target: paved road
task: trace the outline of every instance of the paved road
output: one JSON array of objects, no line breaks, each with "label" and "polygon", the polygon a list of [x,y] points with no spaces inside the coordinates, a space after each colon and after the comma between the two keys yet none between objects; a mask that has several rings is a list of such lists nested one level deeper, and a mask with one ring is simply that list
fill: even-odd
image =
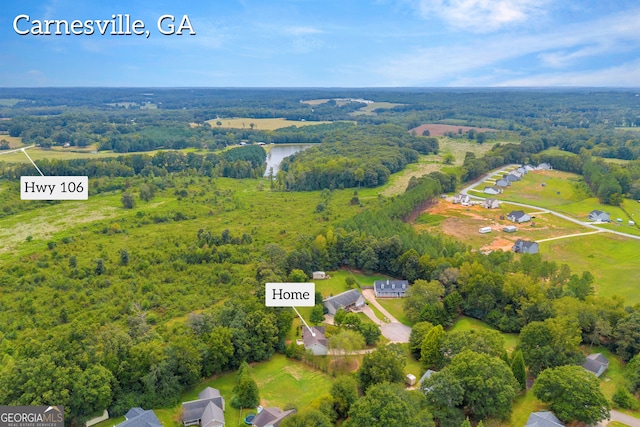
[{"label": "paved road", "polygon": [[411,330],[411,328],[401,323],[377,302],[374,291],[371,289],[364,289],[363,294],[369,303],[375,306],[390,322],[384,322],[378,318],[370,307],[365,306],[363,310],[374,322],[380,325],[382,334],[384,336],[392,342],[403,343],[408,343]]},{"label": "paved road", "polygon": [[640,419],[625,414],[611,409],[610,414],[610,419],[601,422],[595,425],[598,427],[605,427],[609,422],[613,421],[617,421],[631,427],[640,427]]},{"label": "paved road", "polygon": [[[640,236],[621,232],[596,226],[591,223],[579,220],[574,218],[548,209],[537,206],[522,203],[506,201],[501,201],[499,202],[506,204],[523,207],[545,213],[549,213],[556,216],[579,225],[603,232],[606,232],[638,240],[640,240]],[[497,169],[484,175],[480,178],[462,189],[460,193],[468,194],[470,198],[481,200],[487,199],[484,197],[476,196],[468,193],[468,191],[475,190],[475,187],[483,183],[486,177],[490,176],[497,173],[506,173],[506,169],[518,165],[509,165],[502,168]]]}]

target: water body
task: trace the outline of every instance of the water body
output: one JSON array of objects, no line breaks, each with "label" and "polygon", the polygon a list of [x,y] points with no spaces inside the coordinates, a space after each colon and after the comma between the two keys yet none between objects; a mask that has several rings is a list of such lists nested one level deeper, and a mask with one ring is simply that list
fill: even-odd
[{"label": "water body", "polygon": [[318,144],[275,144],[270,146],[270,150],[267,154],[266,161],[267,165],[264,176],[269,176],[270,168],[273,168],[273,174],[276,175],[279,169],[279,166],[283,159],[298,152],[302,151]]}]

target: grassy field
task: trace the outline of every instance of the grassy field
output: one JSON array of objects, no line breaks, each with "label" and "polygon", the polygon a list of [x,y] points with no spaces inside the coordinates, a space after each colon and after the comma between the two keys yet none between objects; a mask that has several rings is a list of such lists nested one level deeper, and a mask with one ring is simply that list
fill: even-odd
[{"label": "grassy field", "polygon": [[[288,120],[284,118],[226,118],[222,119],[213,119],[206,121],[213,127],[244,129],[250,129],[253,123],[253,129],[262,130],[273,130],[293,126],[298,127],[315,125],[320,124],[330,124],[330,121],[298,121]],[[218,121],[222,124],[220,126],[216,125]]]},{"label": "grassy field", "polygon": [[506,188],[503,193],[497,196],[498,199],[530,204],[537,206],[549,208],[566,205],[581,201],[591,196],[580,189],[578,183],[583,180],[579,175],[553,170],[547,171],[541,170],[529,172],[521,181],[516,182],[511,186]]},{"label": "grassy field", "polygon": [[377,298],[377,302],[383,307],[400,322],[408,326],[412,326],[413,324],[406,315],[404,311],[404,298]]},{"label": "grassy field", "polygon": [[[477,329],[475,330],[486,329],[495,330],[495,329],[483,322],[479,320],[464,316],[460,316],[449,330],[453,331],[456,330],[466,330]],[[505,340],[505,348],[510,352],[514,350],[518,343],[518,334],[501,333]]]},{"label": "grassy field", "polygon": [[[418,178],[426,174],[440,170],[453,171],[463,163],[465,156],[467,152],[473,152],[477,157],[481,157],[493,147],[496,143],[489,142],[482,144],[467,140],[444,137],[438,137],[440,149],[438,154],[425,155],[421,155],[418,162],[409,165],[403,170],[392,175],[389,181],[382,189],[382,194],[389,197],[394,195],[401,194],[405,191],[410,180],[414,176]],[[444,156],[448,154],[453,155],[455,159],[451,165],[447,165],[443,164]]]},{"label": "grassy field", "polygon": [[638,266],[640,262],[640,242],[607,233],[601,233],[595,235],[591,235],[540,243],[540,252],[546,260],[569,264],[573,272],[580,273],[585,270],[591,271],[595,278],[594,286],[597,295],[610,297],[616,295],[624,297],[627,304],[632,305],[640,302],[640,279],[638,275]]},{"label": "grassy field", "polygon": [[356,111],[349,114],[353,116],[362,115],[376,115],[374,110],[381,109],[390,109],[397,106],[404,105],[404,104],[385,102],[375,102],[368,104]]},{"label": "grassy field", "polygon": [[[290,359],[280,354],[275,354],[270,361],[258,363],[252,366],[251,374],[259,388],[262,407],[275,406],[282,408],[290,403],[300,407],[308,407],[310,403],[319,397],[329,393],[332,382],[330,376],[312,368],[302,362]],[[226,425],[231,426],[244,425],[243,420],[245,416],[251,413],[255,413],[255,409],[239,411],[230,405],[236,383],[236,372],[230,372],[202,382],[192,390],[184,394],[181,401],[197,400],[198,393],[207,387],[213,387],[219,389],[226,402],[225,415]],[[165,427],[177,427],[182,425],[179,420],[181,409],[181,405],[171,408],[152,408]],[[122,417],[101,422],[97,427],[110,427],[125,419]]]},{"label": "grassy field", "polygon": [[[7,135],[0,135],[0,141],[4,140],[8,141],[10,146],[12,149],[17,148],[18,148],[25,145],[23,144],[22,143],[22,139],[19,137],[14,137]],[[1,154],[3,152],[1,151],[0,151]]]},{"label": "grassy field", "polygon": [[[44,159],[53,160],[61,160],[82,159],[115,157],[136,154],[144,154],[152,156],[161,151],[181,151],[185,153],[191,152],[204,153],[208,151],[192,148],[177,150],[169,150],[163,149],[141,152],[117,153],[110,151],[99,151],[88,149],[64,148],[58,148],[46,150],[36,147],[27,150],[29,156],[34,160],[40,160]],[[0,162],[15,163],[29,163],[28,158],[21,152],[16,152],[4,154],[0,150]]]}]

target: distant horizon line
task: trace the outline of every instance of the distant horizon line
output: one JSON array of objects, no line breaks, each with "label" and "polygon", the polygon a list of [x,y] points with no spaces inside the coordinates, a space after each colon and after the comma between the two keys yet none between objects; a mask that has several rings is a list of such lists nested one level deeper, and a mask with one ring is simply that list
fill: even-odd
[{"label": "distant horizon line", "polygon": [[267,89],[290,90],[310,89],[317,90],[370,90],[374,89],[383,90],[396,90],[401,89],[424,90],[467,90],[471,89],[492,90],[555,90],[597,89],[620,90],[640,90],[640,86],[573,86],[567,85],[565,86],[0,86],[0,90],[37,89],[157,89],[161,90],[172,89],[182,89],[186,90],[195,89]]}]

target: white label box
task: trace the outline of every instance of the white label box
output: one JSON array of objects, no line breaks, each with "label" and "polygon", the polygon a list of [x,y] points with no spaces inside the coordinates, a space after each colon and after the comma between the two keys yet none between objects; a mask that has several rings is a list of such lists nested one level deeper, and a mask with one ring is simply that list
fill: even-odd
[{"label": "white label box", "polygon": [[266,283],[265,298],[265,305],[268,307],[313,307],[315,304],[315,283]]},{"label": "white label box", "polygon": [[88,176],[21,176],[20,188],[21,200],[88,200]]}]

